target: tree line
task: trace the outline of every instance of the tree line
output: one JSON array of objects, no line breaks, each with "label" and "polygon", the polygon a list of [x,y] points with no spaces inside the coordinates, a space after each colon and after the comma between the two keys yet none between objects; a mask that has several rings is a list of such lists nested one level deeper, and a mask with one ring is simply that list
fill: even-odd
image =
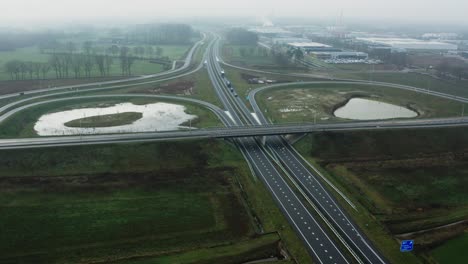
[{"label": "tree line", "polygon": [[61,35],[57,33],[47,32],[37,32],[33,33],[27,32],[0,32],[0,51],[13,51],[19,48],[22,48],[30,46],[53,39],[60,37]]},{"label": "tree line", "polygon": [[453,60],[445,59],[436,66],[435,68],[437,71],[437,76],[445,78],[449,77],[453,77],[459,80],[466,79],[468,79],[468,64],[467,64],[462,61],[457,61]]},{"label": "tree line", "polygon": [[187,44],[191,43],[191,39],[195,36],[195,32],[193,30],[191,26],[184,24],[145,24],[136,26],[129,31],[127,35],[129,41],[139,43],[149,44],[153,45],[164,44]]},{"label": "tree line", "polygon": [[97,54],[102,54],[117,57],[119,56],[122,47],[127,47],[134,57],[137,57],[142,59],[146,58],[149,59],[162,58],[163,53],[164,49],[160,47],[146,46],[141,46],[143,45],[133,47],[121,46],[115,44],[105,47],[101,46],[97,46],[94,42],[90,41],[86,41],[82,43],[81,51],[79,50],[76,43],[72,42],[62,43],[55,41],[47,42],[39,44],[39,49],[41,53],[49,54],[64,53],[74,54],[74,53]]},{"label": "tree line", "polygon": [[242,28],[233,28],[226,32],[226,38],[229,42],[230,43],[236,45],[256,45],[258,41],[258,35],[255,33]]},{"label": "tree line", "polygon": [[[291,62],[296,62],[296,60],[303,60],[305,55],[303,50],[299,48],[287,47],[283,45],[275,44],[269,49],[259,46],[253,47],[255,46],[240,46],[238,50],[241,57],[253,56],[266,57],[271,56],[276,64],[283,66],[287,66],[291,64]],[[231,55],[233,54],[233,48],[228,46],[224,48],[224,53]]]},{"label": "tree line", "polygon": [[[90,54],[83,53],[79,54],[69,53],[51,53],[47,62],[37,62],[16,60],[12,60],[5,63],[5,71],[9,73],[12,80],[39,79],[46,79],[51,71],[55,73],[55,78],[68,78],[72,77],[77,78],[97,76],[94,73],[102,77],[110,76],[112,67],[116,58],[106,54],[105,55],[89,53]],[[120,47],[118,59],[120,65],[121,75],[126,76],[132,75],[132,67],[137,58],[130,53],[130,48],[126,47]]]},{"label": "tree line", "polygon": [[131,47],[113,45],[107,48],[103,54],[94,48],[93,42],[87,41],[82,44],[82,51],[78,53],[76,43],[70,42],[64,44],[58,43],[45,45],[40,48],[43,53],[49,54],[49,58],[47,62],[40,62],[13,60],[6,62],[4,66],[6,71],[12,80],[39,79],[44,79],[48,78],[50,72],[54,72],[56,78],[69,78],[71,77],[78,78],[98,76],[103,77],[110,76],[112,67],[116,61],[119,63],[121,75],[126,76],[132,75],[132,67],[137,59],[143,59],[145,55],[151,58],[159,58],[164,61],[170,59],[160,57],[163,53],[163,49],[159,47],[154,48],[151,46],[147,47],[141,46]]}]

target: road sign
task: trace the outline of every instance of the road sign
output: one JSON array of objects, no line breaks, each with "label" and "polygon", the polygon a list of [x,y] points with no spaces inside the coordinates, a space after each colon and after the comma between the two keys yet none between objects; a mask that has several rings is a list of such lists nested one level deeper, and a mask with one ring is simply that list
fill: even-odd
[{"label": "road sign", "polygon": [[414,245],[414,241],[412,240],[403,240],[401,243],[400,251],[403,252],[408,252],[413,250]]}]

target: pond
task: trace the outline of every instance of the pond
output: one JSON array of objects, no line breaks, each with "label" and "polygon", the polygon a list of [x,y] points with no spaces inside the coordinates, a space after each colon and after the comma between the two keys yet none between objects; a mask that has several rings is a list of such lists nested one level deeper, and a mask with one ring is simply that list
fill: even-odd
[{"label": "pond", "polygon": [[[180,125],[196,118],[197,116],[185,113],[186,108],[181,105],[165,103],[156,103],[141,105],[137,105],[130,103],[122,103],[107,107],[85,108],[69,110],[42,115],[33,127],[38,135],[43,136],[71,135],[90,134],[119,133],[142,132],[173,130],[188,127]],[[136,112],[142,114],[141,118],[130,124],[105,127],[68,127],[64,124],[70,121],[94,116],[118,114],[128,112]]]},{"label": "pond", "polygon": [[418,113],[414,111],[404,107],[387,103],[372,100],[361,98],[353,98],[345,105],[335,110],[334,115],[341,118],[359,120],[376,120],[381,119],[404,118],[410,118],[418,116]]}]

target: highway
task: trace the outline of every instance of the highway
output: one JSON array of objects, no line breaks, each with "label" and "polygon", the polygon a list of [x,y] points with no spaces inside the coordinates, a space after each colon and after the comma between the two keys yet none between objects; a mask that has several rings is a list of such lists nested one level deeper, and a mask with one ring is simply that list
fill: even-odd
[{"label": "highway", "polygon": [[[262,90],[291,86],[326,83],[376,85],[418,92],[466,103],[468,99],[461,97],[409,86],[389,83],[348,80],[302,82],[272,85],[253,90],[249,95],[250,101],[260,123],[254,118],[240,97],[236,95],[235,86],[232,90],[226,85],[227,79],[220,74],[222,69],[219,64],[222,60],[218,53],[218,41],[212,41],[203,57],[208,61],[207,69],[216,93],[229,115],[221,108],[199,100],[181,97],[135,94],[79,96],[52,99],[26,104],[30,101],[49,97],[76,93],[76,91],[66,91],[27,98],[6,105],[0,108],[0,123],[15,114],[28,108],[43,104],[60,101],[93,98],[128,97],[152,97],[161,99],[178,100],[202,105],[218,116],[227,128],[216,128],[125,134],[27,138],[19,139],[0,139],[0,149],[16,149],[23,148],[101,144],[208,138],[233,138],[233,142],[237,145],[246,159],[270,192],[288,221],[303,241],[316,263],[348,263],[354,261],[347,259],[341,250],[322,228],[301,200],[290,187],[273,161],[278,160],[291,180],[328,221],[332,226],[328,226],[358,262],[373,263],[387,263],[385,260],[323,185],[320,175],[310,170],[310,166],[288,142],[278,135],[327,131],[339,131],[451,127],[468,125],[468,118],[450,118],[328,123],[315,124],[311,123],[272,125],[263,115],[255,100],[255,95]],[[202,67],[202,62],[195,70],[168,78],[133,84],[125,84],[107,87],[98,87],[80,90],[80,92],[120,88],[177,78],[194,72]],[[253,136],[268,136],[264,146]],[[53,91],[70,87],[61,87],[46,90]],[[96,86],[96,83],[84,85],[83,87]],[[195,44],[190,53],[194,52]],[[192,57],[192,53],[186,60]],[[250,70],[235,66],[245,70]]]},{"label": "highway", "polygon": [[[331,224],[330,228],[354,257],[358,262],[371,263],[387,263],[374,246],[365,238],[364,233],[361,232],[329,192],[323,185],[319,176],[314,174],[308,169],[308,165],[298,152],[296,152],[290,144],[280,136],[272,136],[266,138],[265,145],[281,163],[291,177],[293,181],[307,196],[328,220]],[[253,117],[248,109],[240,98],[236,97],[236,102],[251,124],[259,124]],[[265,124],[269,124],[263,115],[261,111],[256,113],[260,121],[260,125]],[[219,54],[216,55],[219,59]]]},{"label": "highway", "polygon": [[[349,263],[349,261],[335,243],[323,229],[300,199],[290,187],[281,174],[277,169],[268,154],[258,141],[252,137],[236,139],[236,143],[246,159],[254,170],[258,177],[265,185],[272,195],[284,215],[298,235],[303,240],[306,247],[313,258],[318,263]],[[250,114],[247,116],[243,115],[245,105],[238,105],[239,98],[227,85],[227,80],[220,74],[222,70],[217,60],[218,41],[209,46],[210,54],[208,61],[208,71],[214,87],[219,98],[232,117],[232,121],[228,126],[231,131],[234,125],[242,125],[244,121],[248,122]]]}]

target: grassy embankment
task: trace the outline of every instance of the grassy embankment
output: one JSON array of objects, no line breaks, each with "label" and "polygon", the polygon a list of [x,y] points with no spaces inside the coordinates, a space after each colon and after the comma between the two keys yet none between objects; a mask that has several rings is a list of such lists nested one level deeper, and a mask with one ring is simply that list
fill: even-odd
[{"label": "grassy embankment", "polygon": [[278,83],[296,82],[303,81],[314,81],[321,80],[316,78],[310,77],[300,77],[288,76],[277,74],[268,74],[252,72],[236,69],[229,67],[225,67],[226,76],[232,83],[236,91],[246,104],[250,107],[250,104],[247,98],[248,93],[253,89],[265,86],[269,84],[250,84],[244,77],[243,79],[243,75],[247,74],[253,76],[267,79],[276,81]]},{"label": "grassy embankment", "polygon": [[447,242],[431,251],[432,257],[440,264],[463,263],[468,259],[468,252],[466,248],[468,244],[468,234],[464,232],[464,234],[457,237],[451,240],[447,241]]},{"label": "grassy embankment", "polygon": [[110,114],[98,116],[87,117],[74,120],[65,123],[64,125],[68,127],[104,127],[119,126],[124,125],[131,124],[139,119],[141,119],[143,115],[139,112],[123,112],[125,113],[114,114]]},{"label": "grassy embankment", "polygon": [[[374,242],[396,263],[408,263],[403,257],[412,255],[400,253],[394,235],[432,228],[468,218],[468,196],[465,190],[468,186],[468,162],[466,155],[468,140],[464,128],[443,129],[384,131],[372,132],[368,131],[343,133],[331,133],[311,134],[296,144],[299,151],[310,161],[321,169],[323,173],[358,205],[358,212],[353,210],[340,200]],[[404,236],[415,239],[417,253],[424,257],[429,249],[463,232],[464,227],[462,225],[427,233]]]},{"label": "grassy embankment", "polygon": [[333,112],[352,98],[359,97],[393,104],[406,107],[417,112],[419,118],[453,117],[460,116],[463,108],[463,104],[450,100],[414,92],[379,86],[356,85],[346,84],[317,84],[315,85],[298,85],[293,87],[279,88],[272,90],[266,90],[258,94],[256,98],[261,109],[266,109],[265,113],[272,121],[277,123],[294,122],[313,122],[315,118],[317,122],[346,121],[347,119],[338,118],[334,116]]},{"label": "grassy embankment", "polygon": [[[208,102],[221,107],[222,106],[215,92],[206,70],[205,67],[199,71],[195,73],[176,79],[149,84],[137,85],[126,88],[118,89],[110,91],[105,91],[98,94],[104,94],[141,93],[167,95],[187,97],[191,97]],[[181,91],[176,89],[168,89],[161,91],[158,89],[165,85],[170,85],[182,82],[187,82],[193,84],[190,90]]]},{"label": "grassy embankment", "polygon": [[[150,98],[130,98],[114,98],[104,99],[100,98],[80,100],[80,99],[57,102],[32,107],[19,112],[3,122],[0,126],[0,137],[12,138],[17,137],[33,137],[37,135],[34,129],[34,126],[37,120],[43,115],[47,113],[57,112],[79,108],[98,107],[107,107],[118,103],[129,102],[136,104],[145,104],[159,102],[163,102],[180,104],[180,102],[168,100],[161,100]],[[200,106],[193,104],[189,104],[183,103],[186,108],[186,113],[199,116],[196,120],[192,122],[192,125],[198,128],[220,126],[222,125],[217,116],[208,110]]]},{"label": "grassy embankment", "polygon": [[[220,141],[186,141],[174,142],[76,147],[1,151],[4,158],[0,159],[1,216],[2,232],[0,236],[1,261],[28,261],[33,260],[37,263],[64,262],[109,262],[114,261],[150,263],[170,263],[174,261],[183,263],[236,263],[276,255],[279,240],[299,263],[311,263],[310,258],[297,237],[285,220],[261,182],[252,177],[247,166],[235,148]],[[252,215],[256,217],[265,232],[279,231],[281,238],[276,235],[261,236],[255,235]]]},{"label": "grassy embankment", "polygon": [[[244,67],[257,69],[270,71],[287,72],[305,72],[309,70],[300,64],[296,64],[292,63],[288,65],[280,65],[276,62],[275,58],[270,51],[266,48],[262,46],[258,45],[238,45],[224,44],[221,49],[223,59],[227,62],[231,64]],[[244,52],[240,51],[244,49]]]},{"label": "grassy embankment", "polygon": [[[227,44],[222,46],[221,50],[223,58],[228,62],[236,65],[243,66],[250,66],[254,67],[258,66],[275,65],[274,59],[268,49],[267,52],[262,51],[266,48],[256,45],[235,45]],[[246,51],[243,53],[240,51],[242,50]]]},{"label": "grassy embankment", "polygon": [[401,72],[389,73],[383,73],[379,72],[370,74],[369,72],[361,72],[363,73],[343,74],[336,74],[335,78],[336,77],[343,78],[360,79],[393,83],[414,86],[420,88],[451,94],[461,96],[468,97],[468,81],[445,80],[439,79],[434,78],[430,76],[416,73],[405,73]]}]

